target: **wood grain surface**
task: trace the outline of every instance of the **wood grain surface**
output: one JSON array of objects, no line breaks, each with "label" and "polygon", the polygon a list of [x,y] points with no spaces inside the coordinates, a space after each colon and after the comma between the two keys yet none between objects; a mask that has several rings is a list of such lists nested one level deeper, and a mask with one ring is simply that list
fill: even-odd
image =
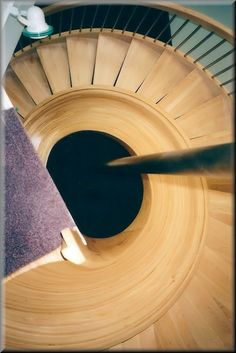
[{"label": "wood grain surface", "polygon": [[[62,231],[62,246],[46,256],[23,268],[5,279],[5,331],[7,348],[48,350],[65,349],[148,350],[209,350],[222,349],[232,350],[232,334],[233,232],[232,199],[233,179],[173,176],[143,175],[144,197],[140,212],[132,224],[123,232],[114,237],[103,239],[86,238],[76,229]],[[62,33],[60,40],[54,35],[37,43],[38,52],[53,94],[36,105],[13,70],[9,67],[5,76],[5,88],[14,105],[18,107],[32,142],[44,165],[54,144],[63,137],[75,131],[90,130],[105,132],[120,140],[132,153],[138,155],[219,144],[232,141],[232,99],[211,75],[189,57],[184,59],[181,53],[173,53],[173,49],[157,41],[154,46],[150,38],[126,32],[104,30],[100,39],[105,42],[106,58],[100,45],[97,62],[97,38],[101,30],[97,29],[91,33],[87,30]],[[167,75],[166,60],[182,72],[177,71],[174,81]],[[97,63],[98,86],[81,86],[90,83]],[[118,51],[121,44],[123,50],[119,57],[110,59],[111,49],[115,46]],[[18,52],[14,60],[21,60],[25,53],[32,50],[29,46],[24,53]],[[173,11],[182,13],[182,7],[173,5]],[[46,92],[33,92],[40,97]],[[70,74],[72,83],[76,87],[70,88]],[[190,16],[193,20],[196,14],[190,12]],[[162,96],[158,105],[153,103]],[[89,56],[86,62],[85,51]]]},{"label": "wood grain surface", "polygon": [[11,66],[14,71],[36,104],[40,103],[42,101],[50,96],[51,96],[51,91],[44,71],[36,51],[32,50],[31,52],[28,52],[16,59],[11,62]]},{"label": "wood grain surface", "polygon": [[98,34],[92,35],[91,33],[88,35],[80,36],[74,35],[76,36],[68,36],[66,39],[68,55],[70,70],[71,75],[72,87],[75,87],[81,85],[91,84],[92,82],[95,63],[96,58]]},{"label": "wood grain surface", "polygon": [[[84,238],[86,252],[82,251],[79,264],[60,260],[30,269],[6,281],[6,344],[10,348],[66,349],[93,348],[104,349],[117,344],[140,332],[166,313],[182,292],[192,276],[203,246],[206,228],[207,210],[205,184],[204,179],[198,177],[150,175],[143,176],[144,188],[144,198],[140,212],[131,225],[123,232],[109,239],[94,239]],[[160,151],[165,151],[189,147],[187,139],[181,134],[176,126],[153,105],[145,103],[134,95],[123,90],[85,87],[58,94],[40,104],[27,119],[25,126],[33,142],[37,139],[37,150],[41,160],[45,163],[51,148],[59,139],[75,131],[86,130],[101,131],[112,135],[130,148],[137,155]]]}]

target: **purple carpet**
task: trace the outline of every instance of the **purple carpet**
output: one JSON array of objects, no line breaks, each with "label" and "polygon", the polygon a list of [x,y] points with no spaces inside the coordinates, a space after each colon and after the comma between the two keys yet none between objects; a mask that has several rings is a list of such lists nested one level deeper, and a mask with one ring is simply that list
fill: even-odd
[{"label": "purple carpet", "polygon": [[61,240],[60,232],[63,228],[76,226],[47,170],[40,161],[23,127],[14,108],[4,111],[3,118],[5,122],[5,275],[8,275],[25,265],[50,252],[60,246]]}]

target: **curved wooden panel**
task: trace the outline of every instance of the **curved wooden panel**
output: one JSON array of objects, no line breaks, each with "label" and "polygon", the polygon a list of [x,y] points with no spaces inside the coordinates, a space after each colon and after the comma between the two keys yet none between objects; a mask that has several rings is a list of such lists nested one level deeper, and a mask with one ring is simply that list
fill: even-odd
[{"label": "curved wooden panel", "polygon": [[51,88],[54,93],[67,89],[71,87],[70,80],[70,76],[68,59],[66,43],[64,41],[60,41],[44,45],[38,47],[37,50],[39,57],[43,67]]},{"label": "curved wooden panel", "polygon": [[24,118],[25,118],[30,111],[35,107],[35,103],[34,102],[27,92],[22,84],[16,76],[12,69],[8,68],[5,74],[4,79],[4,87],[14,107],[18,109],[20,115]]},{"label": "curved wooden panel", "polygon": [[196,69],[191,72],[180,82],[171,90],[167,96],[162,99],[158,105],[167,112],[175,119],[188,112],[201,104],[222,93],[222,89],[215,84],[213,80],[209,79],[205,73],[198,69]]},{"label": "curved wooden panel", "polygon": [[10,65],[36,104],[40,103],[43,100],[51,96],[51,91],[43,69],[36,51],[32,51],[26,53],[26,54],[16,58],[11,61]]},{"label": "curved wooden panel", "polygon": [[162,45],[156,45],[152,43],[143,41],[144,40],[133,39],[123,65],[119,76],[116,85],[117,87],[122,88],[128,89],[134,92],[138,89],[152,68],[157,59],[159,58],[164,49]]},{"label": "curved wooden panel", "polygon": [[104,33],[99,35],[97,47],[96,61],[95,65],[94,78],[93,83],[96,84],[111,85],[112,87],[115,82],[128,50],[130,43],[131,38],[123,36],[115,36],[110,33],[104,34]]},{"label": "curved wooden panel", "polygon": [[[6,282],[6,343],[8,348],[31,348],[50,349],[52,344],[54,349],[71,348],[77,349],[88,348],[104,349],[128,339],[143,330],[160,317],[171,307],[190,280],[201,252],[205,231],[207,210],[204,180],[199,177],[152,175],[143,177],[144,187],[144,198],[140,212],[131,225],[123,232],[109,239],[95,239],[84,237],[84,242],[87,252],[82,252],[79,266],[64,260],[43,265],[20,274]],[[134,95],[112,89],[106,90],[101,88],[93,88],[76,89],[56,95],[46,103],[39,105],[27,120],[25,126],[32,140],[37,136],[39,157],[45,162],[52,147],[57,140],[70,133],[81,130],[90,130],[100,131],[110,134],[121,141],[138,155],[155,151],[165,151],[187,147],[188,143],[173,123],[152,105],[143,102]]]},{"label": "curved wooden panel", "polygon": [[194,147],[199,147],[204,146],[215,145],[223,143],[232,142],[233,140],[233,135],[232,131],[224,130],[220,131],[218,131],[213,133],[201,136],[196,137],[191,139],[191,145]]},{"label": "curved wooden panel", "polygon": [[225,130],[232,131],[233,120],[232,103],[232,99],[222,94],[217,96],[197,107],[188,113],[181,116],[177,121],[187,134],[191,138],[195,138],[201,136],[206,136],[209,134],[213,134],[219,131],[223,131]]},{"label": "curved wooden panel", "polygon": [[95,63],[96,54],[97,46],[97,39],[98,41],[97,34],[92,33],[87,35],[68,36],[66,39],[68,54],[71,75],[72,87],[75,87],[80,85],[91,84],[92,82]]},{"label": "curved wooden panel", "polygon": [[189,73],[194,69],[194,65],[181,56],[176,53],[175,54],[171,48],[166,48],[165,50],[155,64],[153,68],[148,75],[138,91],[140,93],[151,99],[155,102],[159,101],[162,98],[180,81],[186,77],[188,73]]}]

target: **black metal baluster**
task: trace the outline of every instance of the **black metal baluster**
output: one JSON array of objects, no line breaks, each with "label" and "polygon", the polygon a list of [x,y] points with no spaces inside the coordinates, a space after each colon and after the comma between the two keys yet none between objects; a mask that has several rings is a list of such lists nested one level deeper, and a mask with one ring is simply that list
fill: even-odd
[{"label": "black metal baluster", "polygon": [[144,35],[143,37],[145,40],[145,38],[155,26],[159,21],[161,17],[164,13],[165,12],[161,11],[154,22],[153,23],[149,29]]},{"label": "black metal baluster", "polygon": [[103,23],[100,30],[102,33],[103,28],[104,29],[106,21],[108,17],[109,11],[110,13],[111,5],[110,6],[109,4],[108,9],[105,15]]},{"label": "black metal baluster", "polygon": [[71,34],[71,31],[73,26],[74,12],[74,8],[72,8],[71,13],[71,19],[70,23],[69,34]]},{"label": "black metal baluster", "polygon": [[178,33],[186,26],[189,21],[190,20],[186,20],[179,28],[180,29],[176,30],[175,34],[174,32],[173,34],[170,38],[164,45],[165,47],[168,43],[169,44],[170,41],[174,38],[175,38]]},{"label": "black metal baluster", "polygon": [[147,8],[147,10],[145,14],[140,22],[136,28],[133,33],[133,36],[137,33],[141,25],[142,25],[144,21],[147,17],[151,9],[152,8]]},{"label": "black metal baluster", "polygon": [[209,68],[210,67],[211,67],[223,59],[229,55],[234,52],[234,49],[233,49],[229,51],[220,57],[209,64],[202,69],[205,70]]},{"label": "black metal baluster", "polygon": [[193,47],[186,53],[184,54],[184,58],[185,57],[195,50],[196,49],[202,44],[210,38],[214,33],[215,32],[211,32],[198,43]]},{"label": "black metal baluster", "polygon": [[90,33],[91,32],[95,22],[96,16],[98,11],[99,5],[96,5],[96,7],[93,19],[90,29]]},{"label": "black metal baluster", "polygon": [[24,52],[24,48],[22,43],[22,39],[20,39],[19,42],[21,49],[22,52]]},{"label": "black metal baluster", "polygon": [[205,57],[213,51],[219,47],[227,41],[224,39],[222,40],[214,46],[207,51],[201,55],[196,59],[195,58],[194,63],[198,62],[200,60]]},{"label": "black metal baluster", "polygon": [[120,18],[122,12],[124,8],[123,4],[119,12],[115,22],[111,30],[111,32],[113,32]]},{"label": "black metal baluster", "polygon": [[212,78],[216,77],[226,72],[235,66],[234,64],[233,64],[229,66],[224,69],[219,71],[210,77]]},{"label": "black metal baluster", "polygon": [[137,6],[135,6],[131,14],[131,15],[128,20],[123,30],[122,31],[122,35],[126,30],[135,13],[137,8]]},{"label": "black metal baluster", "polygon": [[220,84],[221,87],[225,85],[234,81],[235,79],[236,78],[232,78]]},{"label": "black metal baluster", "polygon": [[86,12],[86,7],[83,7],[83,11],[82,16],[80,28],[80,33],[82,30],[84,21]]},{"label": "black metal baluster", "polygon": [[183,45],[191,38],[192,38],[192,36],[200,30],[201,27],[202,29],[202,26],[200,25],[194,29],[194,31],[189,34],[182,42],[178,44],[174,50],[175,51],[181,47]]},{"label": "black metal baluster", "polygon": [[155,43],[167,29],[176,17],[176,15],[173,15],[171,19],[166,25],[163,29],[154,40]]},{"label": "black metal baluster", "polygon": [[59,38],[61,36],[62,26],[63,11],[60,12],[59,23]]}]

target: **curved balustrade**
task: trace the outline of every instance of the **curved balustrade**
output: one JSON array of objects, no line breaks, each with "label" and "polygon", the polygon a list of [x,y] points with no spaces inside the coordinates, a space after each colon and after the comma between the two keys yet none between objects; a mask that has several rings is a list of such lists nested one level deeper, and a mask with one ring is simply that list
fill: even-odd
[{"label": "curved balustrade", "polygon": [[[73,1],[67,5],[58,3],[43,8],[49,24],[53,24],[56,36],[61,36],[67,34],[71,34],[73,30],[78,30],[89,29],[91,32],[99,27],[101,32],[108,29],[112,32],[117,29],[121,30],[122,35],[127,31],[132,32],[133,36],[139,34],[153,38],[154,43],[159,40],[165,43],[165,46],[170,45],[175,47],[175,51],[180,51],[190,58],[192,58],[194,63],[199,63],[204,71],[206,70],[210,71],[210,76],[214,79],[227,91],[229,95],[233,94],[233,85],[234,79],[233,64],[234,60],[233,55],[234,50],[233,43],[233,32],[222,24],[205,15],[179,5],[169,3],[167,4],[156,4],[156,1],[140,1],[136,2],[132,1],[126,2],[120,0],[118,5],[116,1],[105,2],[89,1]],[[18,44],[16,51],[23,51],[27,50],[24,46],[29,44],[31,48],[36,45],[35,41],[22,36]],[[41,43],[49,39],[38,41]],[[54,39],[55,35],[48,37]]]}]

